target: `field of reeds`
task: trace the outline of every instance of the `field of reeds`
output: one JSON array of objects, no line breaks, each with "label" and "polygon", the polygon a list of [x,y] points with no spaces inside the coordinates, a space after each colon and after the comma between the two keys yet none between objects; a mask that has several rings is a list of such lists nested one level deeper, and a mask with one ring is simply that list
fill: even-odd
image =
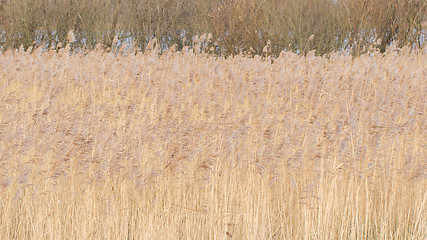
[{"label": "field of reeds", "polygon": [[356,58],[342,53],[333,53],[326,57],[317,57],[311,52],[305,58],[290,52],[282,52],[278,58],[237,56],[225,58],[196,53],[187,47],[177,52],[170,50],[158,57],[156,49],[134,54],[109,53],[99,50],[69,54],[69,47],[58,50],[8,50],[0,53],[0,239],[427,239],[426,79],[427,73],[427,48],[417,50],[390,48],[383,54],[375,49]]}]

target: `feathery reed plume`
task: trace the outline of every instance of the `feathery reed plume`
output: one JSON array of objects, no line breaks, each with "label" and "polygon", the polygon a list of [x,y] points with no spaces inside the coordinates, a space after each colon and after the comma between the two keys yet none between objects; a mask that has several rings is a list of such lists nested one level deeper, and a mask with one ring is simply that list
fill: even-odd
[{"label": "feathery reed plume", "polygon": [[67,39],[69,44],[74,42],[75,41],[75,37],[74,32],[73,30],[70,30],[67,35]]},{"label": "feathery reed plume", "polygon": [[148,52],[156,49],[154,48],[157,48],[157,40],[158,39],[154,38],[153,39],[149,41],[147,45],[145,51],[147,52],[148,50]]},{"label": "feathery reed plume", "polygon": [[305,53],[309,44],[310,41],[311,43],[314,39],[314,35],[313,34],[308,37],[310,38],[308,38],[303,50],[303,53]]},{"label": "feathery reed plume", "polygon": [[118,39],[119,41],[118,36],[119,35],[115,35],[112,41],[112,45],[115,46],[118,44]]},{"label": "feathery reed plume", "polygon": [[208,42],[212,40],[213,36],[211,33],[209,33],[206,40],[208,41]]},{"label": "feathery reed plume", "polygon": [[270,40],[268,40],[266,46],[265,45],[262,52],[264,56],[265,57],[269,56],[268,55],[271,51],[271,44]]},{"label": "feathery reed plume", "polygon": [[206,41],[207,37],[207,34],[202,34],[199,39],[199,43]]}]

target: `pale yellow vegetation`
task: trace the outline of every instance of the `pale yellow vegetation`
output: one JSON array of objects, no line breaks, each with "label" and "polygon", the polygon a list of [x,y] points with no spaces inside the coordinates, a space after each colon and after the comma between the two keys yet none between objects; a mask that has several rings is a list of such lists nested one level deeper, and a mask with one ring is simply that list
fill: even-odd
[{"label": "pale yellow vegetation", "polygon": [[97,51],[70,55],[63,52],[34,50],[30,55],[22,50],[0,53],[0,239],[427,239],[426,91],[427,59],[425,50],[392,49],[383,55],[374,51],[356,58],[336,53],[327,58],[314,56],[300,57],[291,53],[284,53],[272,63],[259,57],[249,58],[241,56],[225,59],[192,53],[191,49],[181,52],[170,51],[158,58],[153,50],[125,56]]}]

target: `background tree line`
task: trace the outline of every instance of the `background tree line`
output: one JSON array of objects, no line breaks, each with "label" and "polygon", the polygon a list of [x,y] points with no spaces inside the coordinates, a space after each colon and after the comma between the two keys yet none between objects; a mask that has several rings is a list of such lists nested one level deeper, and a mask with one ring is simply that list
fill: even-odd
[{"label": "background tree line", "polygon": [[[289,50],[304,54],[316,48],[316,53],[322,55],[333,51],[350,50],[357,56],[374,44],[383,52],[393,40],[400,46],[421,47],[425,46],[427,11],[426,0],[212,0],[208,1],[204,0],[0,0],[0,45],[2,49],[22,47],[27,48],[40,43],[49,48],[61,42],[67,42],[67,34],[69,30],[74,30],[76,41],[72,46],[76,48],[93,48],[97,43],[101,43],[106,47],[119,47],[126,42],[130,42],[137,48],[144,49],[151,39],[156,38],[163,50],[175,44],[179,49],[186,45],[200,44],[202,51],[212,51],[223,55],[243,53],[251,54],[261,54],[267,43],[271,43],[269,53],[276,56],[283,50]],[[214,37],[194,41],[194,36],[209,32]],[[118,41],[114,41],[114,36],[118,36]]]}]

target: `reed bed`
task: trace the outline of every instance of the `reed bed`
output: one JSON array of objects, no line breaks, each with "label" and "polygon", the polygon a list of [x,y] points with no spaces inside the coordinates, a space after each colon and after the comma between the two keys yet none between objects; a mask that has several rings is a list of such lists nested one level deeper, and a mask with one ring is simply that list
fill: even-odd
[{"label": "reed bed", "polygon": [[197,53],[186,47],[179,52],[169,51],[160,56],[154,50],[133,54],[116,54],[99,51],[69,54],[65,50],[35,51],[11,50],[0,53],[0,239],[427,239],[427,229],[426,85],[427,67],[426,50],[392,49],[383,54],[375,50],[356,58],[338,53],[319,58],[310,52],[305,58],[286,51],[274,60],[258,56],[251,58],[239,55],[225,59]]}]

